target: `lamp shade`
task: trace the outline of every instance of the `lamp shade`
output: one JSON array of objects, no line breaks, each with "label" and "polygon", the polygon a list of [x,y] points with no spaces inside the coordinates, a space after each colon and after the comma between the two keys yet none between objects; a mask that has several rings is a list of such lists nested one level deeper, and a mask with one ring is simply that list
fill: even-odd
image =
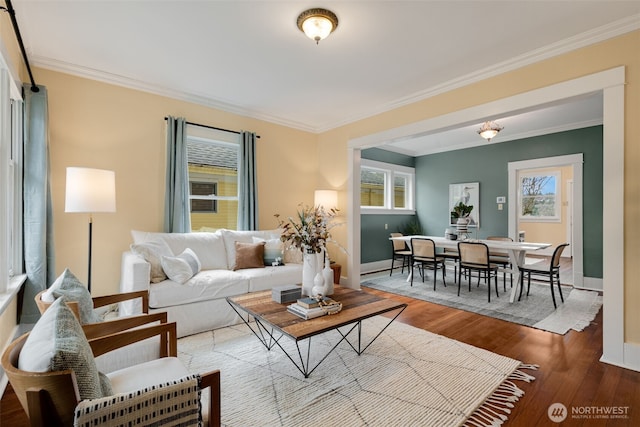
[{"label": "lamp shade", "polygon": [[78,213],[115,212],[116,208],[115,179],[115,172],[107,170],[76,167],[68,167],[66,175],[65,212],[72,213]]},{"label": "lamp shade", "polygon": [[319,206],[330,209],[337,208],[337,200],[338,198],[337,191],[333,190],[316,190],[314,194],[314,205]]}]

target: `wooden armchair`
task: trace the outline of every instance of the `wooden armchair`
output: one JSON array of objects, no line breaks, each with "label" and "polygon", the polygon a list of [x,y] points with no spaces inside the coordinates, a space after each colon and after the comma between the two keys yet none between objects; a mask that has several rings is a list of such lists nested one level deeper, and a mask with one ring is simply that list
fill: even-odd
[{"label": "wooden armchair", "polygon": [[[29,418],[31,426],[73,426],[75,408],[81,400],[75,373],[71,370],[51,372],[29,372],[18,369],[20,354],[29,334],[29,332],[12,342],[2,355],[1,363],[22,406]],[[169,380],[175,380],[188,375],[188,371],[177,358],[177,336],[175,323],[158,325],[101,336],[88,340],[95,357],[118,348],[158,335],[163,335],[165,345],[160,349],[161,359],[145,363],[109,375],[127,377],[126,386],[137,385],[134,389],[126,389],[118,388],[118,382],[112,382],[114,393],[130,392]],[[201,375],[201,388],[211,388],[209,405],[203,405],[203,413],[210,426],[220,426],[220,372],[216,370]],[[155,382],[149,384],[150,378]]]},{"label": "wooden armchair", "polygon": [[[92,297],[94,309],[121,302],[139,298],[142,300],[143,314],[138,315],[118,317],[97,323],[88,323],[81,325],[86,336],[90,340],[99,336],[121,332],[129,329],[138,328],[146,325],[167,323],[167,312],[161,312],[148,314],[148,291],[143,291],[96,297]],[[124,348],[97,359],[97,363],[105,373],[159,357],[158,348],[158,339],[160,347],[166,346],[166,340],[165,335],[160,334],[160,336],[134,345],[129,348]],[[52,303],[44,301],[41,296],[47,291],[41,291],[34,298],[41,315],[45,312]],[[66,305],[72,310],[76,317],[80,320],[78,301],[66,301]]]}]

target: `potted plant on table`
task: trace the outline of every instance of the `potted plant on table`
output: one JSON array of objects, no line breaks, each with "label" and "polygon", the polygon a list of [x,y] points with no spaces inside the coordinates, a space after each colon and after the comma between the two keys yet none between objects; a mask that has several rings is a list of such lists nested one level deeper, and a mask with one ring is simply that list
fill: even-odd
[{"label": "potted plant on table", "polygon": [[299,210],[296,217],[290,217],[286,220],[280,220],[279,213],[275,215],[279,222],[278,226],[282,229],[281,240],[292,247],[298,248],[303,254],[303,264],[302,291],[304,295],[311,295],[311,290],[314,285],[315,276],[322,271],[322,267],[325,263],[325,256],[328,261],[328,255],[326,251],[326,246],[329,241],[338,244],[332,239],[331,229],[337,225],[334,220],[338,210],[334,208],[326,210],[323,206],[315,206],[299,205]]},{"label": "potted plant on table", "polygon": [[462,202],[460,202],[454,206],[451,212],[451,218],[456,220],[456,226],[459,232],[466,232],[469,221],[469,216],[473,210],[473,205],[467,205]]}]

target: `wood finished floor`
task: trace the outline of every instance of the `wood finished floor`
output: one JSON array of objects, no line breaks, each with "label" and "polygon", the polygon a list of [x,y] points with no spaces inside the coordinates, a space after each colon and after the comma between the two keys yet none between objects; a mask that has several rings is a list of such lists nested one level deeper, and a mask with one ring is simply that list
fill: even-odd
[{"label": "wood finished floor", "polygon": [[[583,426],[587,427],[614,426],[640,426],[640,373],[599,362],[602,351],[602,312],[600,312],[592,324],[582,332],[570,332],[563,336],[418,300],[372,290],[372,292],[408,303],[408,307],[400,317],[398,321],[439,334],[525,362],[540,365],[539,371],[530,371],[537,379],[530,384],[517,382],[526,393],[517,404],[505,426]],[[592,407],[602,408],[617,407],[628,407],[628,419],[574,419],[570,416],[561,424],[552,423],[547,415],[548,406],[556,402],[564,404],[568,409]],[[0,427],[27,426],[27,419],[9,385],[0,402]]]}]

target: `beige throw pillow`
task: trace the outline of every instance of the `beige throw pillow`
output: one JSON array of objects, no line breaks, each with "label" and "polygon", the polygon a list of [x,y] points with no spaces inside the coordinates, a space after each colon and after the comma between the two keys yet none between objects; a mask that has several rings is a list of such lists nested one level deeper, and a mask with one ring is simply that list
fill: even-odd
[{"label": "beige throw pillow", "polygon": [[253,268],[264,268],[264,256],[265,242],[251,243],[244,243],[235,241],[236,257],[234,270]]}]

